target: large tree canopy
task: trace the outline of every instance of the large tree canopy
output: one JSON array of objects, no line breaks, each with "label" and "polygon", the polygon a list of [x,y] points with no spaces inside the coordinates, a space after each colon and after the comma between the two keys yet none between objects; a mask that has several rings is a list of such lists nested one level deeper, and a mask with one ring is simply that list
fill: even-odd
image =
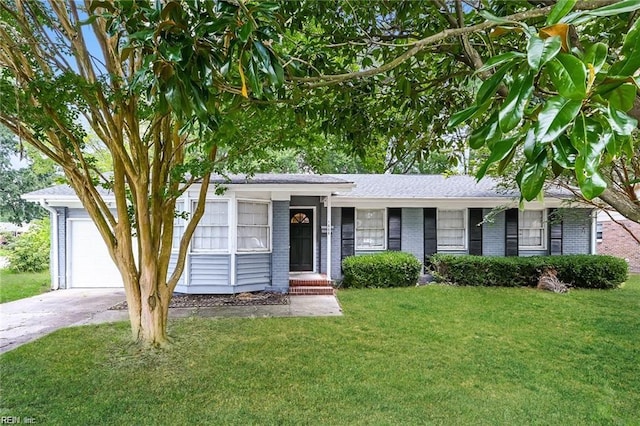
[{"label": "large tree canopy", "polygon": [[640,45],[638,14],[640,3],[634,0],[554,1],[490,1],[435,0],[422,2],[318,2],[288,3],[284,6],[293,9],[297,55],[305,59],[307,75],[295,79],[297,87],[327,92],[306,102],[319,102],[309,113],[365,150],[378,136],[390,141],[396,153],[403,151],[420,159],[451,144],[450,131],[466,133],[470,147],[487,149],[488,159],[477,176],[496,169],[500,172],[509,164],[518,163],[517,181],[524,199],[530,200],[539,195],[546,178],[568,176],[586,200],[598,196],[632,220],[640,221],[640,207],[636,192],[639,176],[633,133],[637,132],[640,109],[639,85]]},{"label": "large tree canopy", "polygon": [[[184,257],[192,234],[202,214],[211,172],[224,170],[228,161],[254,148],[245,140],[218,139],[215,135],[227,113],[249,107],[247,99],[275,99],[284,81],[283,68],[274,53],[280,28],[275,12],[278,7],[264,2],[120,1],[37,1],[8,0],[0,3],[0,123],[60,165],[66,177],[94,221],[123,277],[134,338],[157,346],[167,342],[166,325],[169,301],[184,267]],[[177,198],[198,181],[199,203],[192,215],[179,245],[178,263],[172,274],[168,273]],[[113,173],[103,175],[96,165],[95,144],[86,144],[87,126],[113,160]],[[99,194],[104,187],[115,195],[115,213]]]}]

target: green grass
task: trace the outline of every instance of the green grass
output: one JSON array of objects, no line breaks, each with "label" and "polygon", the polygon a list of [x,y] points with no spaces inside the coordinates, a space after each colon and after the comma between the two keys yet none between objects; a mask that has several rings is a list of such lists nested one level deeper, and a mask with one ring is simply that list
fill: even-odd
[{"label": "green grass", "polygon": [[15,273],[5,269],[0,269],[0,303],[3,303],[33,296],[43,293],[49,290],[51,285],[49,272],[47,271],[36,273]]},{"label": "green grass", "polygon": [[165,352],[140,351],[130,343],[127,323],[64,329],[1,356],[2,388],[0,414],[34,418],[40,424],[450,424],[527,425],[638,424],[640,401],[640,276],[636,276],[619,290],[575,290],[564,296],[530,289],[429,286],[417,288],[340,291],[339,298],[345,313],[342,318],[190,319],[171,321],[170,330],[176,342]]}]

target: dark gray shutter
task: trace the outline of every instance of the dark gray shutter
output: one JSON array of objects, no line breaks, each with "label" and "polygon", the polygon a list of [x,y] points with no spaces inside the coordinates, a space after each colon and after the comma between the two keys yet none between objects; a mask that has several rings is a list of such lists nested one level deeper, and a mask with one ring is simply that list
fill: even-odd
[{"label": "dark gray shutter", "polygon": [[517,208],[505,210],[505,256],[518,256],[519,254],[518,247],[519,243],[518,238],[519,231],[518,222],[519,212]]},{"label": "dark gray shutter", "polygon": [[562,255],[563,224],[563,222],[557,213],[557,209],[549,209],[547,218],[548,222],[549,232],[549,255]]},{"label": "dark gray shutter", "polygon": [[341,227],[341,259],[351,256],[355,254],[355,208],[344,207],[342,208]]},{"label": "dark gray shutter", "polygon": [[424,264],[428,266],[430,257],[437,252],[437,208],[425,208],[423,213],[424,217]]},{"label": "dark gray shutter", "polygon": [[483,220],[483,209],[479,208],[469,208],[469,254],[474,255],[482,255],[482,247],[483,243],[482,238],[482,227],[481,223]]},{"label": "dark gray shutter", "polygon": [[388,242],[387,249],[394,251],[401,251],[401,232],[402,228],[401,226],[402,208],[389,208],[387,212],[388,214]]}]

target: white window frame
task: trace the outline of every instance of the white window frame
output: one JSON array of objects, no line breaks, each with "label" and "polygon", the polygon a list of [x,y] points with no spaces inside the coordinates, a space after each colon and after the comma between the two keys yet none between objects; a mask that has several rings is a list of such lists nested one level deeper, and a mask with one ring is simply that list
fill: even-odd
[{"label": "white window frame", "polygon": [[[545,214],[546,210],[540,209],[527,209],[523,210],[518,210],[518,234],[519,250],[547,250],[547,241],[548,237],[547,230],[547,218]],[[540,245],[522,245],[520,232],[525,229],[540,229],[542,232]],[[533,211],[541,213],[541,222],[542,226],[539,228],[527,228],[523,227],[524,223],[523,218],[525,212],[533,212]]]},{"label": "white window frame", "polygon": [[[232,223],[230,216],[229,209],[230,199],[208,199],[205,200],[205,212],[206,210],[206,203],[220,203],[226,205],[227,217],[227,225],[203,225],[201,220],[197,225],[191,238],[190,245],[190,252],[198,254],[203,253],[222,253],[226,254],[230,252],[230,235]],[[194,239],[199,229],[204,226],[209,227],[227,227],[227,241],[226,248],[222,249],[212,249],[194,248]],[[190,206],[191,208],[189,221],[192,217],[197,205],[197,200],[190,200]]]},{"label": "white window frame", "polygon": [[[387,214],[387,208],[355,208],[355,224],[354,228],[355,234],[355,250],[366,251],[385,251],[387,248],[387,237],[388,233]],[[358,246],[358,234],[359,230],[358,225],[358,211],[383,211],[383,242],[382,247]]]},{"label": "white window frame", "polygon": [[597,242],[601,242],[603,241],[604,227],[604,223],[601,221],[597,221],[596,224],[596,240]]},{"label": "white window frame", "polygon": [[[436,214],[436,235],[437,251],[462,251],[467,250],[468,230],[468,209],[444,208],[438,208]],[[440,222],[440,217],[443,212],[448,212],[453,211],[462,212],[463,224],[463,232],[462,243],[461,245],[449,246],[441,245],[439,241],[439,237],[441,233]],[[458,228],[446,228],[449,229],[460,229]]]},{"label": "white window frame", "polygon": [[[184,199],[178,199],[176,203],[174,215],[174,225],[172,243],[172,253],[179,253],[179,244],[184,234],[189,218],[191,215],[191,211],[186,212],[188,213],[187,219],[180,217],[176,217],[175,215],[186,211],[186,205],[188,204],[188,200]],[[176,232],[177,227],[183,229],[179,237],[177,237]]]},{"label": "white window frame", "polygon": [[[240,198],[236,200],[235,207],[236,207],[235,212],[235,245],[237,253],[249,253],[253,252],[260,253],[270,253],[272,250],[272,204],[270,200],[258,199],[250,199]],[[263,204],[267,206],[267,225],[241,225],[239,222],[239,207],[240,203]],[[263,248],[240,248],[240,242],[239,229],[242,227],[250,227],[267,228],[267,242],[268,246]]]}]

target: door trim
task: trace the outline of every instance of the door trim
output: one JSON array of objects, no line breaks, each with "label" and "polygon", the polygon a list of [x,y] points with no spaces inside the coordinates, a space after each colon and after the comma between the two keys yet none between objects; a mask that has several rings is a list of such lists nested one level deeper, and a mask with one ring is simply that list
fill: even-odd
[{"label": "door trim", "polygon": [[[296,272],[289,271],[290,274],[300,273],[317,272],[317,222],[319,219],[317,215],[317,210],[316,206],[300,206],[296,205],[289,208],[290,212],[288,222],[288,226],[290,227],[291,210],[303,209],[312,210],[313,212],[313,248],[313,257],[312,261],[313,265],[313,269],[310,271],[294,271]],[[289,251],[291,247],[290,243],[291,241],[289,235]],[[288,264],[288,269],[290,269],[289,266]]]}]

